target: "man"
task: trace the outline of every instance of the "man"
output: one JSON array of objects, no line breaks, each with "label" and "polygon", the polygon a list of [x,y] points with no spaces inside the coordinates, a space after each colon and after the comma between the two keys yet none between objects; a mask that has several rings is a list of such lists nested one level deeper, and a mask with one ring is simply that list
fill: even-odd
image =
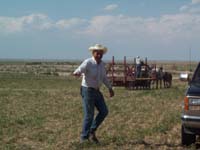
[{"label": "man", "polygon": [[[96,46],[92,46],[88,49],[92,52],[92,57],[85,60],[83,62],[74,72],[73,75],[78,76],[83,75],[82,79],[81,88],[81,94],[83,103],[84,115],[82,131],[81,138],[81,143],[90,140],[96,143],[100,143],[99,142],[95,134],[95,132],[99,126],[103,121],[107,115],[108,113],[108,109],[105,102],[104,98],[101,92],[100,91],[100,87],[102,83],[109,89],[110,97],[114,96],[114,92],[110,83],[106,75],[105,63],[102,60],[103,55],[107,52],[107,48],[99,44],[94,45]],[[95,106],[98,111],[98,113],[94,119],[94,112]]]},{"label": "man", "polygon": [[139,78],[140,77],[141,69],[141,59],[138,55],[136,58],[136,77]]}]

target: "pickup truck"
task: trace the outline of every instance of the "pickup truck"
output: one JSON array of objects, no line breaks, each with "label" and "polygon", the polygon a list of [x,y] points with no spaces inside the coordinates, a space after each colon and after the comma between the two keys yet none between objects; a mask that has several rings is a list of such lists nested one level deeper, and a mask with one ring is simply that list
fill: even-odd
[{"label": "pickup truck", "polygon": [[189,83],[186,91],[185,94],[183,105],[183,108],[181,116],[181,122],[182,120],[181,127],[181,139],[182,145],[191,145],[191,144],[196,142],[196,135],[200,135],[200,62],[199,62],[193,74],[191,80],[190,78]]}]

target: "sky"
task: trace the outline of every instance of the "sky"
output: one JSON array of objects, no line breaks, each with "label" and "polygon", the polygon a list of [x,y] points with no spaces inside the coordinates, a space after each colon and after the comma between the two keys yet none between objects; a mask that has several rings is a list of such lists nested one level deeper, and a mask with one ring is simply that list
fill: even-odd
[{"label": "sky", "polygon": [[82,60],[92,56],[88,49],[89,47],[98,44],[102,44],[108,48],[108,52],[105,54],[103,59],[111,60],[113,55],[117,59],[122,60],[126,55],[128,60],[137,56],[146,57],[150,60],[179,60],[187,61],[189,60],[200,61],[200,0],[95,0],[8,0],[0,0],[0,59],[63,59]]}]

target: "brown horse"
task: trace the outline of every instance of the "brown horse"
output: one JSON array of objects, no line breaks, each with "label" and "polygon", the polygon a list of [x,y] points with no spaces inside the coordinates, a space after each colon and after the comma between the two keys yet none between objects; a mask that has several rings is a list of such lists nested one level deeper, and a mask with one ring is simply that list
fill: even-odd
[{"label": "brown horse", "polygon": [[170,88],[172,84],[172,74],[168,72],[164,72],[163,77],[164,87],[166,88]]},{"label": "brown horse", "polygon": [[[172,74],[168,72],[163,71],[162,67],[157,70],[152,72],[152,76],[153,76],[157,79],[155,80],[156,82],[156,88],[159,88],[160,87],[161,89],[163,84],[164,88],[168,88],[171,87],[172,83]],[[153,82],[154,84],[154,81]]]}]

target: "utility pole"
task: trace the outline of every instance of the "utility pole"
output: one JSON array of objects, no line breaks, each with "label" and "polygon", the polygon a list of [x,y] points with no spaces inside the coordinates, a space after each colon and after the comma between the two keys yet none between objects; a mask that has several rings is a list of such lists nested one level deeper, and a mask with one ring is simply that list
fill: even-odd
[{"label": "utility pole", "polygon": [[191,47],[189,50],[189,60],[190,66],[189,71],[192,72],[191,63]]}]

